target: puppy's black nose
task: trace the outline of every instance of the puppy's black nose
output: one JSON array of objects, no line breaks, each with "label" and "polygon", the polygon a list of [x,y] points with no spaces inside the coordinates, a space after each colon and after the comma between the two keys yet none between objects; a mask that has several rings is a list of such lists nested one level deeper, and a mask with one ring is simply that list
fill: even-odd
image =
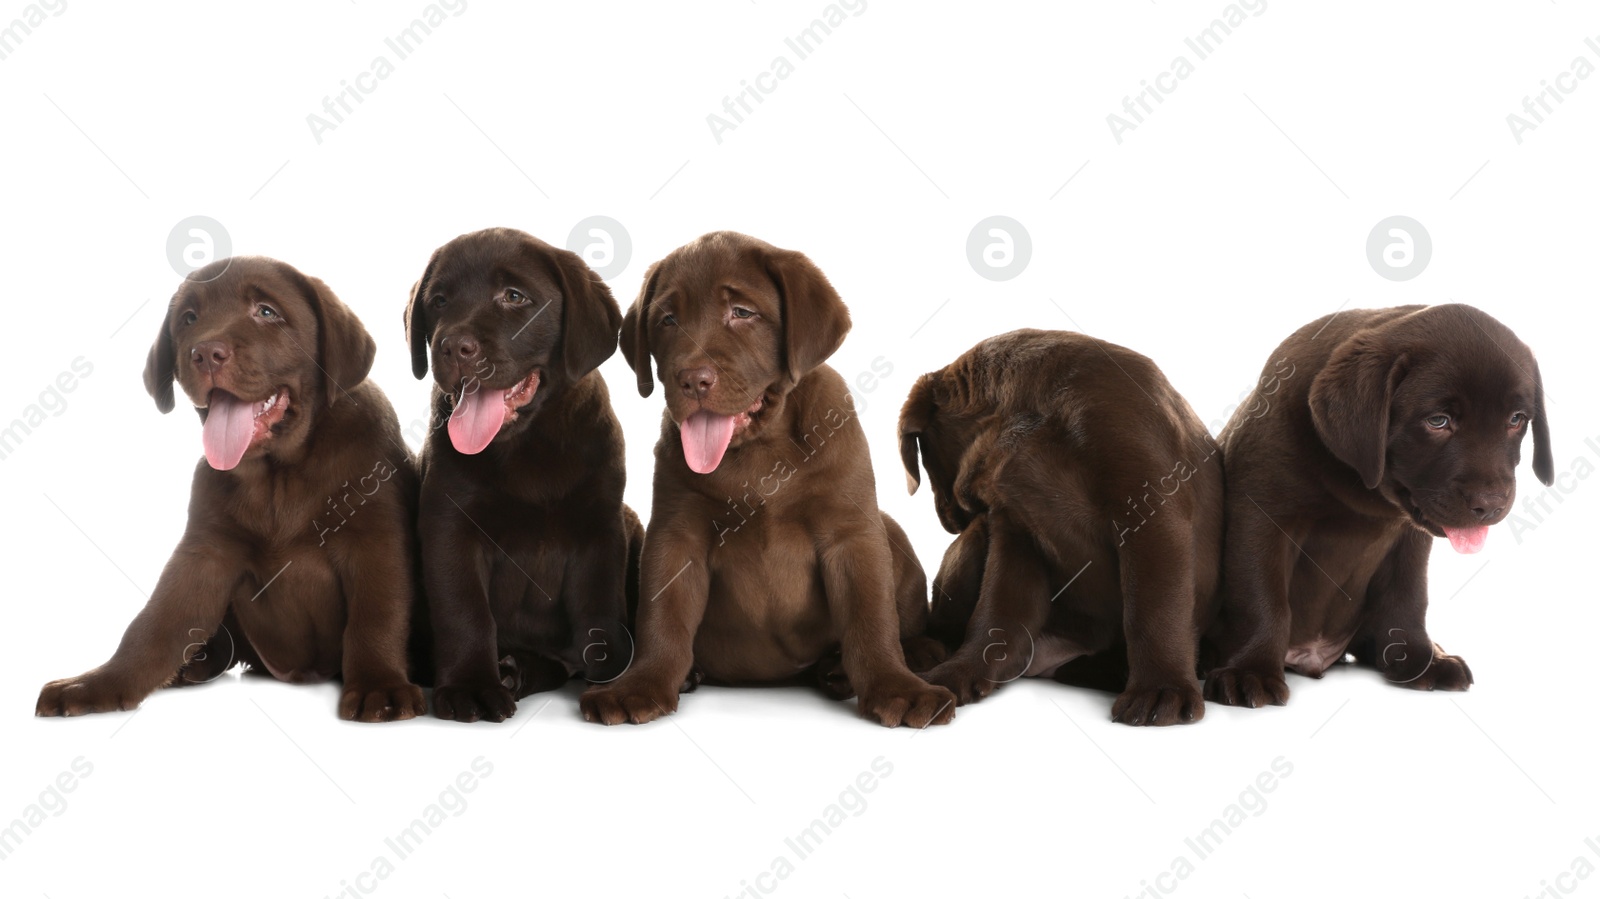
[{"label": "puppy's black nose", "polygon": [[476,358],[480,351],[480,345],[476,339],[467,335],[457,335],[444,338],[441,342],[441,351],[446,357],[450,357],[460,360],[470,360]]},{"label": "puppy's black nose", "polygon": [[232,356],[231,349],[221,341],[207,341],[196,344],[191,351],[191,359],[196,368],[202,373],[213,374],[220,370]]},{"label": "puppy's black nose", "polygon": [[1467,499],[1470,504],[1472,513],[1480,520],[1490,519],[1499,516],[1504,510],[1506,494],[1502,492],[1476,492],[1467,494]]},{"label": "puppy's black nose", "polygon": [[682,390],[686,396],[692,399],[704,399],[715,384],[717,380],[716,372],[710,367],[699,367],[679,371],[677,376]]}]

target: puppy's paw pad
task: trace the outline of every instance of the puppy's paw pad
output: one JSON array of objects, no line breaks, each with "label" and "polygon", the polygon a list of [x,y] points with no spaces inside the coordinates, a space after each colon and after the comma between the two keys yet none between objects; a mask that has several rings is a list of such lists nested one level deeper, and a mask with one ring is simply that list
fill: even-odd
[{"label": "puppy's paw pad", "polygon": [[1268,704],[1283,705],[1287,703],[1290,691],[1281,671],[1269,672],[1240,668],[1218,668],[1208,674],[1205,683],[1204,695],[1206,699],[1220,704],[1258,708]]},{"label": "puppy's paw pad", "polygon": [[503,721],[512,716],[516,708],[516,701],[511,691],[498,682],[478,686],[458,685],[441,685],[434,690],[433,703],[435,717],[469,723],[481,720],[495,722]]},{"label": "puppy's paw pad", "polygon": [[1114,722],[1136,726],[1165,726],[1198,722],[1204,715],[1204,700],[1198,688],[1194,684],[1145,688],[1130,688],[1118,696],[1113,705],[1111,718]]}]

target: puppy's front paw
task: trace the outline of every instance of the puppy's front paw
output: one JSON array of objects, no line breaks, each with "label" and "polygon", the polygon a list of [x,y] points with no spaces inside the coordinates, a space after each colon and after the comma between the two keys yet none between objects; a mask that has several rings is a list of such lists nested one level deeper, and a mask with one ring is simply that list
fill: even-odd
[{"label": "puppy's front paw", "polygon": [[405,720],[425,713],[427,707],[421,688],[403,680],[384,683],[346,682],[340,697],[339,714],[342,719],[366,722],[383,722]]},{"label": "puppy's front paw", "polygon": [[586,721],[608,725],[626,723],[643,724],[676,711],[678,703],[678,684],[661,685],[640,678],[626,676],[612,683],[592,686],[583,693],[580,699],[580,711]]},{"label": "puppy's front paw", "polygon": [[49,682],[41,691],[36,706],[36,715],[42,717],[62,716],[67,717],[99,712],[136,709],[148,692],[131,688],[121,677],[97,670],[77,676]]},{"label": "puppy's front paw", "polygon": [[949,689],[927,683],[914,676],[888,686],[876,688],[860,697],[858,705],[859,715],[889,727],[906,726],[920,729],[932,724],[947,724],[953,719],[957,698]]},{"label": "puppy's front paw", "polygon": [[512,716],[517,708],[513,693],[499,682],[477,685],[449,684],[436,687],[433,696],[434,714],[441,719],[468,722],[484,721],[501,722]]},{"label": "puppy's front paw", "polygon": [[1222,704],[1258,708],[1266,704],[1286,705],[1290,692],[1282,671],[1260,671],[1242,668],[1215,668],[1206,677],[1204,694],[1205,698]]},{"label": "puppy's front paw", "polygon": [[939,664],[922,676],[931,684],[945,688],[952,692],[958,705],[967,705],[988,697],[1001,683],[987,676],[987,666],[962,657],[956,657]]},{"label": "puppy's front paw", "polygon": [[1180,684],[1142,688],[1131,687],[1118,696],[1113,705],[1111,718],[1114,722],[1137,726],[1162,726],[1194,723],[1204,716],[1204,700],[1196,684]]},{"label": "puppy's front paw", "polygon": [[1435,654],[1427,668],[1418,676],[1406,681],[1390,681],[1396,685],[1422,690],[1467,691],[1474,681],[1470,668],[1460,656],[1446,654],[1436,643],[1434,647]]}]

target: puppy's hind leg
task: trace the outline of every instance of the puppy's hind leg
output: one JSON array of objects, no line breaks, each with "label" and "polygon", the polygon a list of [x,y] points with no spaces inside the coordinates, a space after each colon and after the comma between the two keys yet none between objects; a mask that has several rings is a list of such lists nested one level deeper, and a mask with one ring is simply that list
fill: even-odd
[{"label": "puppy's hind leg", "polygon": [[1296,544],[1262,508],[1229,495],[1228,503],[1220,611],[1206,639],[1208,657],[1220,659],[1220,665],[1205,674],[1204,698],[1218,703],[1256,708],[1269,703],[1283,706],[1290,696],[1283,670],[1290,637],[1289,584],[1293,561],[1299,554]]},{"label": "puppy's hind leg", "polygon": [[242,666],[248,671],[264,673],[269,675],[249,642],[230,608],[217,630],[206,639],[198,639],[185,650],[187,661],[167,687],[172,688],[199,685],[213,681],[235,666]]},{"label": "puppy's hind leg", "polygon": [[622,508],[623,518],[623,527],[627,542],[625,575],[626,621],[629,628],[633,627],[637,619],[638,596],[640,587],[640,562],[645,534],[645,529],[637,514],[625,503]]},{"label": "puppy's hind leg", "polygon": [[572,627],[571,642],[579,657],[578,665],[583,676],[595,683],[609,683],[623,675],[633,664],[637,649],[631,623],[638,589],[628,587],[636,580],[639,543],[636,518],[624,507],[616,522],[598,529],[584,538],[578,550],[567,558],[560,598]]},{"label": "puppy's hind leg", "polygon": [[816,687],[828,698],[838,701],[847,700],[855,696],[855,690],[851,685],[843,664],[842,651],[836,647],[820,659],[809,671]]},{"label": "puppy's hind leg", "polygon": [[1194,616],[1194,561],[1190,524],[1170,516],[1155,520],[1118,549],[1128,672],[1127,684],[1112,705],[1112,721],[1135,726],[1185,724],[1201,720],[1206,707],[1195,672],[1199,641],[1191,626]]},{"label": "puppy's hind leg", "polygon": [[531,694],[557,689],[565,684],[570,676],[565,664],[558,660],[531,651],[513,650],[499,660],[501,683],[519,700]]},{"label": "puppy's hind leg", "polygon": [[958,648],[965,638],[968,624],[978,603],[989,542],[987,515],[980,515],[969,524],[946,550],[938,573],[933,582],[931,609],[929,620],[929,634],[951,649]]},{"label": "puppy's hind leg", "polygon": [[1369,611],[1365,623],[1349,647],[1359,663],[1377,668],[1389,683],[1419,690],[1465,691],[1474,683],[1471,671],[1462,657],[1448,654],[1430,639],[1426,629],[1427,584],[1426,571],[1433,538],[1418,529],[1404,535],[1378,568],[1369,584],[1366,599]]},{"label": "puppy's hind leg", "polygon": [[927,681],[953,690],[960,705],[983,700],[1001,685],[1023,676],[1032,662],[1037,636],[1042,634],[1049,614],[1051,589],[1047,570],[1031,535],[999,524],[991,530],[980,593],[963,644],[945,661],[926,674]]},{"label": "puppy's hind leg", "polygon": [[[940,640],[928,634],[930,616],[926,576],[903,529],[889,515],[883,514],[882,519],[890,545],[893,570],[893,585],[902,651],[908,668],[916,674],[928,671],[948,656],[948,650]],[[847,698],[852,692],[837,698]]]}]

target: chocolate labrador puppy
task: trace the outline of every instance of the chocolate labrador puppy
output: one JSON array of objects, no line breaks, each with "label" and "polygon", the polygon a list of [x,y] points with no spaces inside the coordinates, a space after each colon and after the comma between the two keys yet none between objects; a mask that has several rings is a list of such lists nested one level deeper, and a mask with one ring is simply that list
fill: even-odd
[{"label": "chocolate labrador puppy", "polygon": [[1466,690],[1473,680],[1467,664],[1432,643],[1425,626],[1427,564],[1434,537],[1447,538],[1458,553],[1479,552],[1491,526],[1504,518],[1514,501],[1516,468],[1524,435],[1534,433],[1533,472],[1547,486],[1553,479],[1553,464],[1539,368],[1531,351],[1505,326],[1472,306],[1456,305],[1341,311],[1303,326],[1278,347],[1254,396],[1233,417],[1222,436],[1228,482],[1224,601],[1214,641],[1221,665],[1207,675],[1207,698],[1233,705],[1284,704],[1289,694],[1284,668],[1317,677],[1348,652],[1393,683],[1417,689]]},{"label": "chocolate labrador puppy", "polygon": [[842,377],[823,362],[841,345],[850,325],[847,309],[820,270],[805,256],[741,234],[721,232],[704,235],[652,266],[622,328],[622,347],[643,395],[650,395],[657,372],[666,389],[666,409],[656,453],[652,514],[642,561],[638,659],[617,682],[590,688],[581,699],[585,719],[607,724],[647,722],[676,709],[681,685],[697,683],[744,684],[788,681],[809,670],[836,697],[859,693],[859,714],[889,726],[949,722],[955,696],[920,679],[908,667],[907,652],[920,667],[937,658],[938,644],[922,635],[928,615],[925,578],[900,527],[879,511],[866,440]]},{"label": "chocolate labrador puppy", "polygon": [[[1021,329],[983,341],[945,368],[919,378],[900,414],[900,448],[911,492],[920,486],[919,456],[927,471],[939,520],[957,538],[947,553],[934,590],[934,632],[960,647],[926,678],[953,691],[961,703],[975,702],[1017,676],[1041,676],[1105,686],[1120,692],[1112,707],[1112,720],[1136,726],[1198,722],[1205,712],[1196,670],[1199,639],[1214,615],[1221,554],[1223,475],[1217,447],[1194,412],[1151,360],[1128,349],[1077,333]],[[1121,670],[1109,685],[1086,674]]]},{"label": "chocolate labrador puppy", "polygon": [[148,359],[143,381],[162,413],[174,409],[174,378],[200,416],[205,459],[195,467],[186,529],[144,609],[136,616],[111,659],[93,671],[45,685],[35,710],[42,717],[134,708],[156,688],[208,681],[239,662],[293,684],[343,678],[340,717],[365,721],[403,720],[425,711],[423,692],[406,677],[406,647],[414,590],[413,519],[418,482],[393,409],[368,376],[376,345],[352,312],[321,281],[273,259],[250,257],[220,260],[195,272],[178,288]]},{"label": "chocolate labrador puppy", "polygon": [[405,318],[415,376],[422,379],[433,368],[432,428],[423,450],[419,530],[436,665],[433,711],[440,719],[505,721],[523,696],[561,686],[576,672],[596,681],[616,678],[632,657],[629,604],[643,528],[624,503],[623,435],[598,366],[616,351],[620,311],[607,286],[577,255],[512,229],[498,228],[462,235],[436,250],[411,295]]}]

